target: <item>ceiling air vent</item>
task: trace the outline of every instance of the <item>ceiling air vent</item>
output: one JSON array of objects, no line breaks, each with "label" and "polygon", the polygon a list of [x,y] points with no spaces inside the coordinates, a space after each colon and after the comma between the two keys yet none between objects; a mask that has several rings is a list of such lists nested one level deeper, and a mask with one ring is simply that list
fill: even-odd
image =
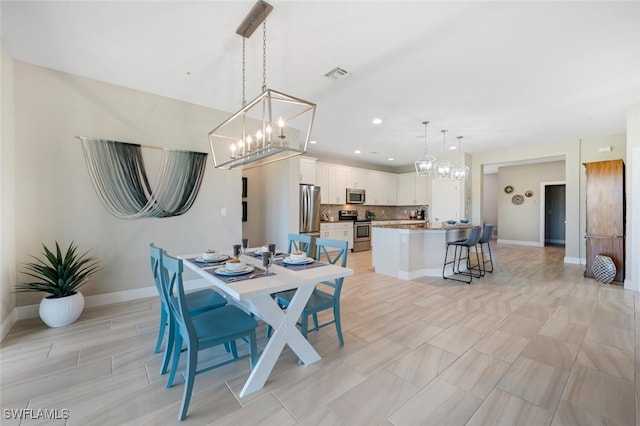
[{"label": "ceiling air vent", "polygon": [[341,80],[351,75],[348,71],[339,67],[337,67],[325,74],[325,78],[326,77],[333,80]]}]

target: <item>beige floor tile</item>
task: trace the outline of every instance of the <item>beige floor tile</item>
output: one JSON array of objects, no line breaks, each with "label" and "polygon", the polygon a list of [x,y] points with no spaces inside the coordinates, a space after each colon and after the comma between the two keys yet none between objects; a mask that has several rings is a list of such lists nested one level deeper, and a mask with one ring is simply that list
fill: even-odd
[{"label": "beige floor tile", "polygon": [[585,341],[581,347],[576,360],[577,364],[632,381],[634,380],[634,353],[611,346],[599,344],[591,341]]},{"label": "beige floor tile", "polygon": [[19,358],[11,361],[2,359],[2,363],[1,378],[0,382],[3,387],[24,381],[32,380],[59,370],[64,370],[76,366],[78,361],[78,352],[74,351],[60,354],[56,356],[46,357],[39,356]]},{"label": "beige floor tile", "polygon": [[439,307],[441,308],[429,309],[429,313],[420,318],[423,321],[434,325],[443,328],[447,328],[456,323],[465,317],[464,313],[455,309],[450,308],[446,307]]},{"label": "beige floor tile", "polygon": [[436,379],[389,417],[389,422],[394,425],[462,425],[471,417],[477,408],[482,403],[481,399],[467,393],[446,381]]},{"label": "beige floor tile", "polygon": [[[565,299],[562,304],[555,309],[552,314],[552,318],[553,318],[585,326],[589,325],[592,316],[593,308],[589,308],[581,307],[585,304],[580,304],[580,306],[570,306],[566,305],[567,301],[573,299]],[[590,305],[593,306],[595,302],[590,301]]]},{"label": "beige floor tile", "polygon": [[416,305],[431,309],[436,308],[445,307],[453,309],[458,300],[451,297],[438,294],[433,294],[416,300],[414,303]]},{"label": "beige floor tile", "polygon": [[444,329],[418,320],[405,324],[400,328],[387,336],[387,338],[408,348],[413,349],[421,345],[435,336],[441,333]]},{"label": "beige floor tile", "polygon": [[634,350],[634,331],[622,329],[621,328],[592,324],[588,329],[585,339],[587,341],[593,341],[602,344],[616,347],[630,352]]},{"label": "beige floor tile", "polygon": [[503,320],[503,318],[497,315],[491,314],[481,310],[477,310],[468,314],[456,324],[458,325],[484,334],[489,332],[499,325]]},{"label": "beige floor tile", "polygon": [[256,424],[256,419],[261,419],[259,425],[271,425],[275,426],[296,424],[295,420],[291,415],[280,403],[273,395],[267,394],[245,406],[242,410],[237,410],[210,424],[217,426],[228,425],[232,426],[243,425]]},{"label": "beige floor tile", "polygon": [[298,419],[303,418],[313,413],[321,406],[325,406],[339,396],[363,382],[365,378],[349,367],[341,363],[333,363],[330,368],[324,369],[298,381],[283,386],[273,391],[273,395],[284,405],[284,407]]},{"label": "beige floor tile", "polygon": [[552,422],[552,426],[564,426],[587,425],[620,426],[624,425],[618,421],[589,411],[587,408],[573,404],[563,399],[562,398]]},{"label": "beige floor tile", "polygon": [[310,415],[298,421],[298,424],[308,426],[344,426],[344,423],[334,414],[326,408],[321,408]]},{"label": "beige floor tile", "polygon": [[370,344],[366,347],[341,358],[343,362],[362,375],[367,376],[382,368],[391,361],[407,351],[406,347],[402,345],[385,338],[383,338]]},{"label": "beige floor tile", "polygon": [[496,330],[478,342],[473,348],[483,353],[494,356],[509,363],[513,363],[530,341],[530,339],[514,335],[500,330]]},{"label": "beige floor tile", "polygon": [[1,388],[3,407],[7,406],[11,407],[13,403],[35,398],[53,392],[58,392],[62,389],[78,384],[86,383],[112,374],[112,364],[111,359],[104,359],[71,368],[55,371],[49,374],[23,381],[18,382]]},{"label": "beige floor tile", "polygon": [[551,314],[552,310],[544,306],[538,304],[530,303],[524,303],[513,312],[513,314],[530,319],[537,321],[546,322]]},{"label": "beige floor tile", "polygon": [[482,334],[458,325],[453,325],[429,341],[428,343],[432,345],[457,355],[461,355],[478,341],[482,338]]},{"label": "beige floor tile", "polygon": [[549,337],[580,345],[583,341],[586,335],[587,327],[562,320],[553,318],[550,318],[539,331],[538,334]]},{"label": "beige floor tile", "polygon": [[389,364],[386,369],[403,378],[413,383],[420,388],[425,386],[457,359],[457,356],[427,343],[401,356]]},{"label": "beige floor tile", "polygon": [[561,370],[569,370],[573,364],[579,349],[578,345],[549,337],[538,335],[527,345],[520,356],[527,358],[552,366]]},{"label": "beige floor tile", "polygon": [[515,425],[524,426],[538,426],[551,424],[551,415],[545,410],[537,406],[515,396],[496,388],[483,403],[467,424],[469,426],[484,426],[488,425],[497,426],[511,426]]},{"label": "beige floor tile", "polygon": [[497,386],[499,389],[516,396],[547,410],[550,413],[554,413],[569,375],[569,370],[563,370],[526,358],[519,357],[507,372]]},{"label": "beige floor tile", "polygon": [[[377,424],[385,420],[391,413],[395,411],[420,390],[417,386],[386,370],[381,370],[370,376],[363,382],[337,397],[326,406],[347,425],[364,425]],[[385,392],[380,392],[383,388]]]},{"label": "beige floor tile", "polygon": [[630,313],[624,313],[614,308],[611,303],[608,302],[604,303],[600,302],[593,312],[591,319],[591,324],[601,325],[626,329],[627,330],[634,330],[634,318],[633,311]]},{"label": "beige floor tile", "polygon": [[523,317],[514,315],[508,317],[500,324],[499,329],[505,332],[530,339],[535,337],[535,336],[544,324],[544,322],[538,321]]},{"label": "beige floor tile", "polygon": [[511,306],[507,301],[496,300],[492,300],[484,303],[481,309],[488,313],[497,315],[501,317],[506,317],[512,314],[514,310]]},{"label": "beige floor tile", "polygon": [[510,366],[510,364],[490,355],[471,349],[464,354],[441,374],[440,378],[447,381],[468,392],[480,398],[485,399]]},{"label": "beige floor tile", "polygon": [[373,342],[378,340],[403,328],[406,325],[401,321],[390,320],[384,316],[368,322],[358,327],[351,330],[352,333],[359,338],[367,342]]},{"label": "beige floor tile", "polygon": [[633,382],[576,364],[573,369],[562,398],[572,403],[586,408],[594,413],[617,420],[625,424],[631,424],[635,423],[634,406],[635,401],[634,394],[634,386]]}]

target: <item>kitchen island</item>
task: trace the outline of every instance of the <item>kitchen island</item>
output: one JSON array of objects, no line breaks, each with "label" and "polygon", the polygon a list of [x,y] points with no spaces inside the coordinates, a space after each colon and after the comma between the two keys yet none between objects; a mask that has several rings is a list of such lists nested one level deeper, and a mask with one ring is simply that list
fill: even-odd
[{"label": "kitchen island", "polygon": [[405,280],[410,280],[425,276],[442,276],[442,270],[446,249],[446,242],[465,239],[472,225],[460,225],[436,227],[430,227],[423,223],[419,224],[374,225],[372,229],[372,261],[375,272]]}]

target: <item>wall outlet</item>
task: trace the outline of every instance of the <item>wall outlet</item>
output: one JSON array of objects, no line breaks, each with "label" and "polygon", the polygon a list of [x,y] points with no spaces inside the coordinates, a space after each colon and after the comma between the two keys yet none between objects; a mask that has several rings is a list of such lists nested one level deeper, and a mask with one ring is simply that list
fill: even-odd
[{"label": "wall outlet", "polygon": [[221,208],[221,216],[223,217],[227,216],[227,208],[223,208],[225,207]]}]

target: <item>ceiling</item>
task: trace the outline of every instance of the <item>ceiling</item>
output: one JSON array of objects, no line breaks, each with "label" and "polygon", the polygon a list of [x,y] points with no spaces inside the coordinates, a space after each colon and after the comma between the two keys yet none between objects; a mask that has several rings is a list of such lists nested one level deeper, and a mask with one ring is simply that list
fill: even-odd
[{"label": "ceiling", "polygon": [[[424,121],[429,119],[428,144],[430,153],[442,156],[442,129],[447,129],[447,145],[457,145],[456,136],[462,136],[462,151],[474,153],[534,144],[559,142],[625,132],[627,107],[640,101],[640,2],[565,2],[297,1],[272,1],[274,9],[267,21],[267,86],[318,104],[309,152],[390,167],[409,166],[424,153]],[[230,112],[241,108],[242,38],[234,32],[255,1],[151,1],[137,2],[115,1],[24,1],[1,1],[1,29],[3,43],[14,59]],[[262,84],[262,32],[260,28],[247,42],[247,100],[259,95]],[[345,80],[333,81],[323,75],[338,66],[351,73]],[[372,125],[374,116],[383,119],[382,125]],[[445,150],[451,160],[458,154]]]}]

